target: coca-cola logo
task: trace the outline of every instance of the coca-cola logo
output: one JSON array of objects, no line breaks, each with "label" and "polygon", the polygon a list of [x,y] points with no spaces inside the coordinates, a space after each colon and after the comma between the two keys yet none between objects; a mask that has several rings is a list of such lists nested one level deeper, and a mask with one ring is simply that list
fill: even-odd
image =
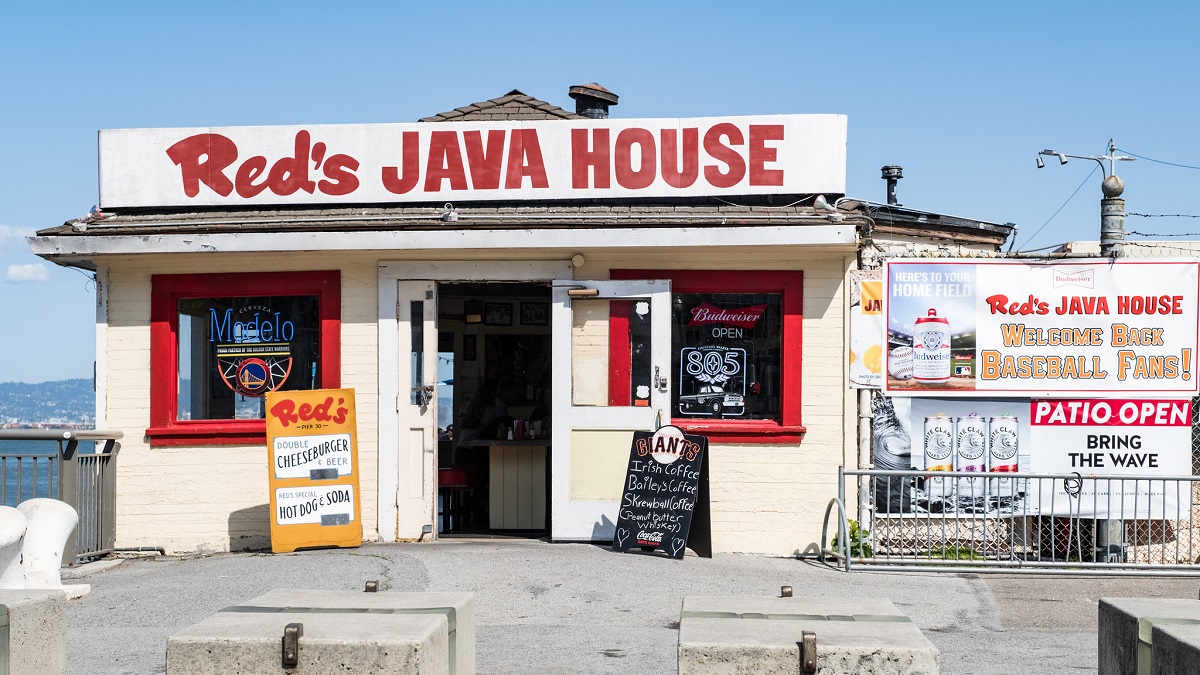
[{"label": "coca-cola logo", "polygon": [[691,326],[718,323],[741,328],[752,328],[764,315],[767,305],[762,304],[738,308],[724,309],[705,303],[703,303],[691,309],[691,319],[687,325]]}]

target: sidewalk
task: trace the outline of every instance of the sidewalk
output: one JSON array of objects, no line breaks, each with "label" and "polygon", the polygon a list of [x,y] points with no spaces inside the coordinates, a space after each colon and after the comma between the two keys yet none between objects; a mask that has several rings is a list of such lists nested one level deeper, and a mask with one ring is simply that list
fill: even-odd
[{"label": "sidewalk", "polygon": [[480,674],[553,673],[675,674],[678,614],[683,595],[777,595],[782,585],[793,585],[797,596],[886,597],[909,615],[942,652],[942,673],[982,675],[1096,672],[1096,599],[1103,596],[1151,596],[1196,598],[1200,579],[1109,577],[1054,577],[841,572],[806,561],[735,554],[675,561],[634,554],[615,554],[604,548],[585,544],[551,544],[534,540],[445,540],[430,544],[371,544],[358,549],[314,551],[291,554],[222,554],[198,557],[136,558],[82,580],[93,585],[91,594],[70,604],[69,653],[71,675],[164,673],[166,637],[216,611],[274,588],[362,589],[366,580],[378,579],[384,591],[452,590],[476,592],[478,619],[477,663]]}]

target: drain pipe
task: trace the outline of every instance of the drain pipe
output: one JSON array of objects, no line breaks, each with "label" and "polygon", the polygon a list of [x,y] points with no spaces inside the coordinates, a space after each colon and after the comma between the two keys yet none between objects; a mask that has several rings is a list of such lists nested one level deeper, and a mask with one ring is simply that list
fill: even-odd
[{"label": "drain pipe", "polygon": [[[859,451],[858,468],[872,468],[872,398],[870,389],[863,388],[858,390],[858,406],[859,410],[858,431],[858,447]],[[858,521],[861,527],[868,522],[868,505],[870,501],[869,487],[870,481],[858,475]]]},{"label": "drain pipe", "polygon": [[160,546],[145,546],[141,547],[125,547],[112,549],[112,551],[118,553],[122,552],[141,553],[156,552],[162,556],[166,556],[165,548]]}]

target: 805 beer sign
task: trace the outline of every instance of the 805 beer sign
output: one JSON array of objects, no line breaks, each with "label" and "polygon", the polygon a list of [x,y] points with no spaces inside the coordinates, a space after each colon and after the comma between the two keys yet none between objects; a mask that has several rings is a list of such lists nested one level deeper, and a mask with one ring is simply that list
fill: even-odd
[{"label": "805 beer sign", "polygon": [[700,347],[685,347],[680,354],[680,382],[679,403],[680,413],[689,415],[730,416],[739,416],[745,413],[745,390],[747,353],[745,349],[715,345]]}]

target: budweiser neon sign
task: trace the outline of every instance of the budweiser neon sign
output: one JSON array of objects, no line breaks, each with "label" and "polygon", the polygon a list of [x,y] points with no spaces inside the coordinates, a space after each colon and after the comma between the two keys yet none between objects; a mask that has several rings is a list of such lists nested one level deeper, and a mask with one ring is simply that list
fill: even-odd
[{"label": "budweiser neon sign", "polygon": [[762,304],[738,308],[724,309],[705,303],[703,303],[691,309],[691,318],[688,324],[690,326],[710,324],[722,324],[742,328],[752,328],[764,315],[767,305]]}]

